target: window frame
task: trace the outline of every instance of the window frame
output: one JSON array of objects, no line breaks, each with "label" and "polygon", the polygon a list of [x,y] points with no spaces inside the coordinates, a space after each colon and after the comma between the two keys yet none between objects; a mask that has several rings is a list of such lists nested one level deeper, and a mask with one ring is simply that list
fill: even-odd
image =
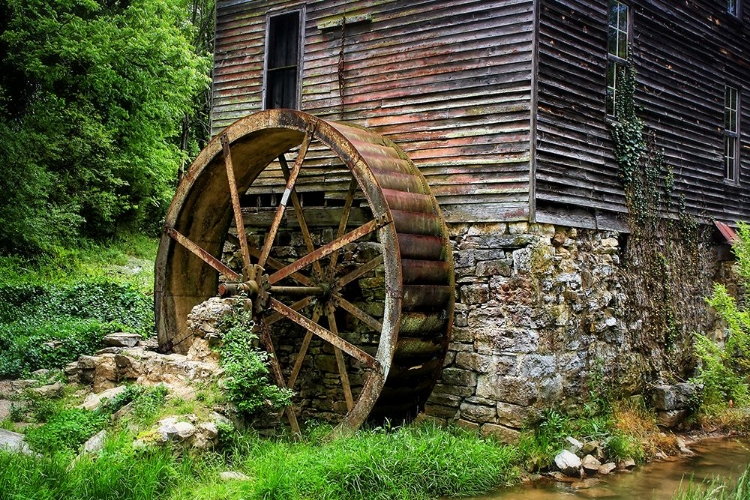
[{"label": "window frame", "polygon": [[[723,141],[722,156],[725,182],[732,184],[739,184],[740,159],[741,117],[741,88],[732,84],[724,84],[723,115],[724,115],[723,124]],[[730,91],[734,91],[734,108],[730,107],[732,99],[730,95]],[[732,113],[734,116],[734,128],[731,129],[731,119],[727,119]]]},{"label": "window frame", "polygon": [[[606,70],[605,77],[606,81],[605,98],[605,113],[608,118],[612,119],[616,119],[616,103],[618,75],[621,68],[626,68],[630,66],[630,52],[632,36],[633,22],[633,16],[632,5],[628,2],[620,0],[609,0],[607,6],[607,23],[606,27],[607,37],[607,51]],[[625,6],[627,10],[626,28],[625,31],[625,58],[620,57],[619,54],[615,54],[610,51],[610,29],[613,27],[611,23],[611,11],[613,7],[620,5]],[[614,85],[610,85],[610,71],[612,71],[614,81]],[[614,27],[618,33],[622,32],[619,27],[619,25]],[[619,37],[617,37],[618,41],[616,49],[619,49]],[[609,89],[614,89],[611,93]]]},{"label": "window frame", "polygon": [[[742,0],[727,0],[726,13],[735,18],[740,19],[742,18]],[[734,5],[734,9],[732,11],[732,4]]]},{"label": "window frame", "polygon": [[272,19],[278,17],[297,13],[298,17],[297,50],[296,73],[295,81],[296,89],[293,109],[299,110],[301,107],[301,93],[303,63],[304,57],[303,53],[304,49],[304,37],[306,17],[306,10],[304,6],[297,8],[281,10],[273,12],[269,12],[266,17],[264,45],[264,53],[263,74],[261,104],[263,110],[275,108],[268,107],[269,76],[269,72],[279,68],[269,68],[271,44],[271,27]]}]

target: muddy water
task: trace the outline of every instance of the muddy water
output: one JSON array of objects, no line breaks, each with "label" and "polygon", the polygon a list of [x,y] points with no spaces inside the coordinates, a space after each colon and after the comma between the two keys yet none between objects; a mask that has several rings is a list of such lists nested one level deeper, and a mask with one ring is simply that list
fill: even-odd
[{"label": "muddy water", "polygon": [[474,500],[565,500],[598,498],[607,499],[670,500],[680,487],[681,482],[686,484],[692,476],[695,482],[714,478],[718,476],[736,478],[750,461],[750,444],[747,440],[731,439],[710,439],[695,444],[690,448],[697,453],[693,457],[661,462],[655,462],[639,467],[628,473],[618,473],[596,479],[567,484],[544,480],[507,489],[488,496],[478,497]]}]

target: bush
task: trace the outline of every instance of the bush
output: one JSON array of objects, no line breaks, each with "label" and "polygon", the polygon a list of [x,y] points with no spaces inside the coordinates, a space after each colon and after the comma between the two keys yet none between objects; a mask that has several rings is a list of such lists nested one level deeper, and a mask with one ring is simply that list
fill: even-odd
[{"label": "bush", "polygon": [[226,377],[224,385],[229,401],[233,403],[239,412],[246,417],[255,417],[264,412],[277,410],[287,407],[291,402],[292,390],[280,388],[270,382],[268,365],[269,359],[268,353],[257,348],[257,336],[252,332],[253,324],[248,313],[243,311],[235,313],[222,327],[224,331],[223,342],[220,351],[220,362],[225,371]]},{"label": "bush", "polygon": [[[700,371],[694,382],[703,385],[702,409],[711,411],[711,407],[724,406],[730,402],[743,406],[750,403],[748,384],[748,377],[750,373],[750,312],[738,304],[735,298],[731,296],[723,285],[715,283],[713,295],[707,301],[727,324],[727,336],[723,343],[717,343],[704,335],[696,334],[695,343],[696,353],[701,361]],[[747,293],[750,289],[750,226],[738,222],[739,241],[732,247],[738,260],[738,266],[741,283]],[[745,297],[746,305],[750,295]]]},{"label": "bush", "polygon": [[25,437],[26,441],[33,450],[44,453],[53,453],[65,450],[74,451],[93,435],[104,427],[108,419],[108,415],[77,408],[64,410],[50,417],[48,422],[39,427],[29,429]]},{"label": "bush", "polygon": [[124,330],[147,336],[154,332],[153,299],[129,284],[120,284],[97,278],[74,284],[42,284],[22,282],[0,286],[0,378],[22,376],[41,368],[61,368],[82,354],[88,354],[99,348],[103,335]]}]

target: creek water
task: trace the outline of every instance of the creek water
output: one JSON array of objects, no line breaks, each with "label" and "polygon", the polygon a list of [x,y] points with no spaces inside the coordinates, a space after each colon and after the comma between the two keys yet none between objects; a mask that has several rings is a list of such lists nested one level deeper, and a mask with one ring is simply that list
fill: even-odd
[{"label": "creek water", "polygon": [[657,462],[653,462],[636,468],[630,472],[619,472],[597,478],[570,483],[564,483],[545,479],[502,490],[488,496],[476,497],[473,500],[565,500],[598,498],[614,500],[623,499],[656,500],[670,500],[680,488],[686,486],[691,479],[696,483],[718,477],[736,479],[750,462],[750,442],[745,439],[721,438],[723,439],[706,439],[690,446],[696,455]]}]

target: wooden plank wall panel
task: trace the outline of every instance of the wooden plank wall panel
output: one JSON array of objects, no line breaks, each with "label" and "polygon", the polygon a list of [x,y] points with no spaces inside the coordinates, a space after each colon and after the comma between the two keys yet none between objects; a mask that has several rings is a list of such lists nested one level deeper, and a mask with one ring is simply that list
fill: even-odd
[{"label": "wooden plank wall panel", "polygon": [[[363,1],[323,0],[306,3],[305,41],[302,86],[302,109],[323,118],[369,127],[397,142],[425,174],[448,219],[458,221],[494,221],[529,218],[532,51],[535,22],[533,0],[464,0],[442,1],[418,0]],[[213,123],[214,134],[243,115],[261,110],[262,74],[266,12],[298,7],[306,2],[218,0]],[[369,14],[373,22],[344,27],[343,74],[339,75],[342,29],[318,30],[318,24],[345,16]]]},{"label": "wooden plank wall panel", "polygon": [[[637,103],[648,127],[656,133],[658,146],[664,150],[668,164],[674,169],[677,195],[684,195],[689,210],[704,219],[717,218],[725,221],[750,220],[750,55],[750,6],[745,6],[743,19],[740,23],[725,12],[726,2],[721,0],[699,0],[688,2],[633,0],[632,52],[638,75]],[[542,219],[554,217],[563,222],[569,212],[571,221],[581,221],[581,208],[588,208],[593,221],[598,212],[623,213],[625,209],[605,113],[607,0],[541,0],[538,59],[539,77],[536,151],[536,196]],[[742,89],[742,154],[739,186],[725,182],[722,159],[723,138],[722,131],[724,87],[727,83]]]}]

